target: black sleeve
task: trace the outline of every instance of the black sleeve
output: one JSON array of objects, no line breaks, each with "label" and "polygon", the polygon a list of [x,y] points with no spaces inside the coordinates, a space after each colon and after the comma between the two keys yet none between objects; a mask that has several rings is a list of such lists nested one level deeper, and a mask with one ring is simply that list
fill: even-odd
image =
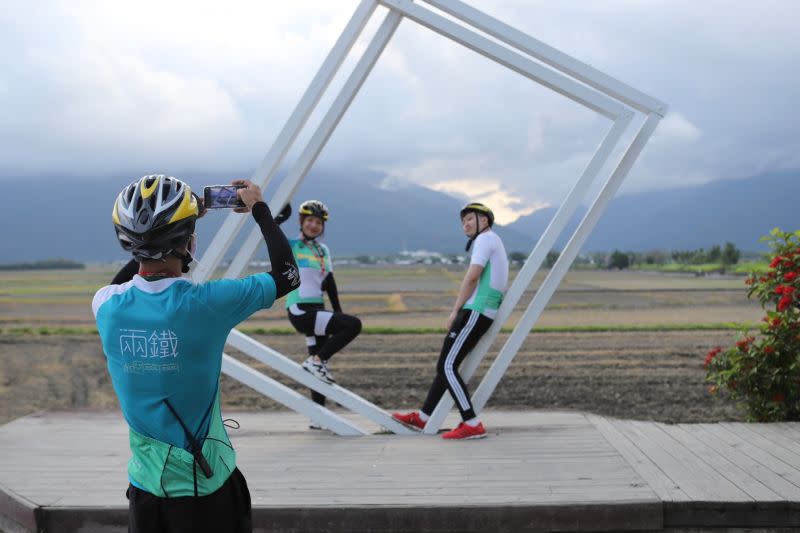
[{"label": "black sleeve", "polygon": [[288,241],[286,237],[275,222],[267,204],[263,202],[257,202],[252,209],[252,214],[259,226],[266,243],[269,257],[272,268],[271,273],[276,285],[276,299],[284,296],[298,287],[300,283],[298,268]]},{"label": "black sleeve", "polygon": [[339,299],[337,286],[332,272],[329,272],[323,281],[322,286],[326,292],[331,303],[332,308],[336,312],[342,312],[342,310]]},{"label": "black sleeve", "polygon": [[277,225],[280,225],[287,220],[290,216],[292,211],[291,209],[291,205],[287,203],[279,213],[274,218]]},{"label": "black sleeve", "polygon": [[112,286],[113,285],[121,284],[130,281],[139,270],[139,263],[135,259],[131,259],[131,261],[122,267],[122,268],[115,276],[111,282]]}]

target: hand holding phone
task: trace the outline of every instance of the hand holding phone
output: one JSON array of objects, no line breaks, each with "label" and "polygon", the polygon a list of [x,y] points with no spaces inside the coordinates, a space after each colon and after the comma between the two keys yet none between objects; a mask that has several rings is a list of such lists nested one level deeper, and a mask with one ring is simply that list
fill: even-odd
[{"label": "hand holding phone", "polygon": [[232,185],[241,187],[237,191],[239,197],[245,206],[235,209],[235,212],[242,213],[250,212],[250,210],[256,203],[264,201],[260,187],[249,180],[242,179],[232,180]]},{"label": "hand holding phone", "polygon": [[247,187],[238,183],[237,185],[217,185],[207,186],[203,188],[204,196],[204,205],[205,209],[239,208],[247,208],[246,204],[239,198],[238,190]]}]

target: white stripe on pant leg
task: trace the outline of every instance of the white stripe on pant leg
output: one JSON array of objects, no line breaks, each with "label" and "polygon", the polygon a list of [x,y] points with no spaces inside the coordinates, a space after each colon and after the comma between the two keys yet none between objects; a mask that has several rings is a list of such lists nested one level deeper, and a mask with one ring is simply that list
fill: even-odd
[{"label": "white stripe on pant leg", "polygon": [[328,311],[318,311],[315,318],[314,333],[318,336],[324,336],[326,328],[333,314],[332,312]]},{"label": "white stripe on pant leg", "polygon": [[316,337],[314,336],[306,336],[306,342],[307,346],[316,346]]},{"label": "white stripe on pant leg", "polygon": [[458,335],[446,357],[444,365],[445,375],[452,388],[456,393],[456,400],[463,410],[470,408],[470,404],[468,400],[465,392],[455,375],[454,367],[455,359],[467,338],[476,324],[479,313],[473,310],[470,313],[467,323]]}]

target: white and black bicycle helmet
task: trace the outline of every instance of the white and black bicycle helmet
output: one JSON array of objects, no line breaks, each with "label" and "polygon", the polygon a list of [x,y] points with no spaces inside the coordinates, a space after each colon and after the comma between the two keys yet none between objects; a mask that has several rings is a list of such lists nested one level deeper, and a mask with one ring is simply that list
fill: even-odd
[{"label": "white and black bicycle helmet", "polygon": [[298,213],[301,218],[305,216],[315,216],[327,222],[329,216],[329,212],[325,204],[317,200],[308,200],[299,205]]},{"label": "white and black bicycle helmet", "polygon": [[189,239],[194,232],[195,224],[199,211],[196,199],[188,185],[176,178],[162,175],[147,175],[127,186],[118,196],[115,202],[112,217],[118,239],[123,249],[131,252],[138,261],[163,259],[188,243]]}]

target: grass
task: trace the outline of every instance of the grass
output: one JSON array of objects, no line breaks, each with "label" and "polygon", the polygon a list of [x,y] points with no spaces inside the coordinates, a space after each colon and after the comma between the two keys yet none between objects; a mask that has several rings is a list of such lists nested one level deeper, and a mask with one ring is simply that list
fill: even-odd
[{"label": "grass", "polygon": [[724,272],[730,274],[740,274],[744,275],[752,272],[761,273],[767,272],[769,268],[768,263],[756,261],[757,262],[744,262],[733,265],[724,266],[720,263],[709,263],[693,265],[681,263],[651,264],[637,264],[632,266],[630,270],[652,271],[670,273],[689,273],[706,274],[719,272],[724,269]]},{"label": "grass", "polygon": [[[723,323],[656,324],[652,325],[597,325],[575,326],[556,326],[534,327],[532,333],[570,333],[593,332],[655,332],[678,331],[708,331],[754,329],[759,327],[759,323],[742,323],[727,322]],[[40,327],[16,327],[0,328],[0,336],[41,336],[98,335],[97,329],[92,327],[56,327],[42,326]],[[361,334],[374,335],[389,335],[410,334],[414,335],[429,334],[445,334],[446,329],[438,327],[365,327]],[[238,330],[249,335],[295,335],[299,334],[292,328],[282,327],[271,328],[256,327],[243,327]],[[513,327],[504,327],[500,330],[505,333],[511,333]]]}]

